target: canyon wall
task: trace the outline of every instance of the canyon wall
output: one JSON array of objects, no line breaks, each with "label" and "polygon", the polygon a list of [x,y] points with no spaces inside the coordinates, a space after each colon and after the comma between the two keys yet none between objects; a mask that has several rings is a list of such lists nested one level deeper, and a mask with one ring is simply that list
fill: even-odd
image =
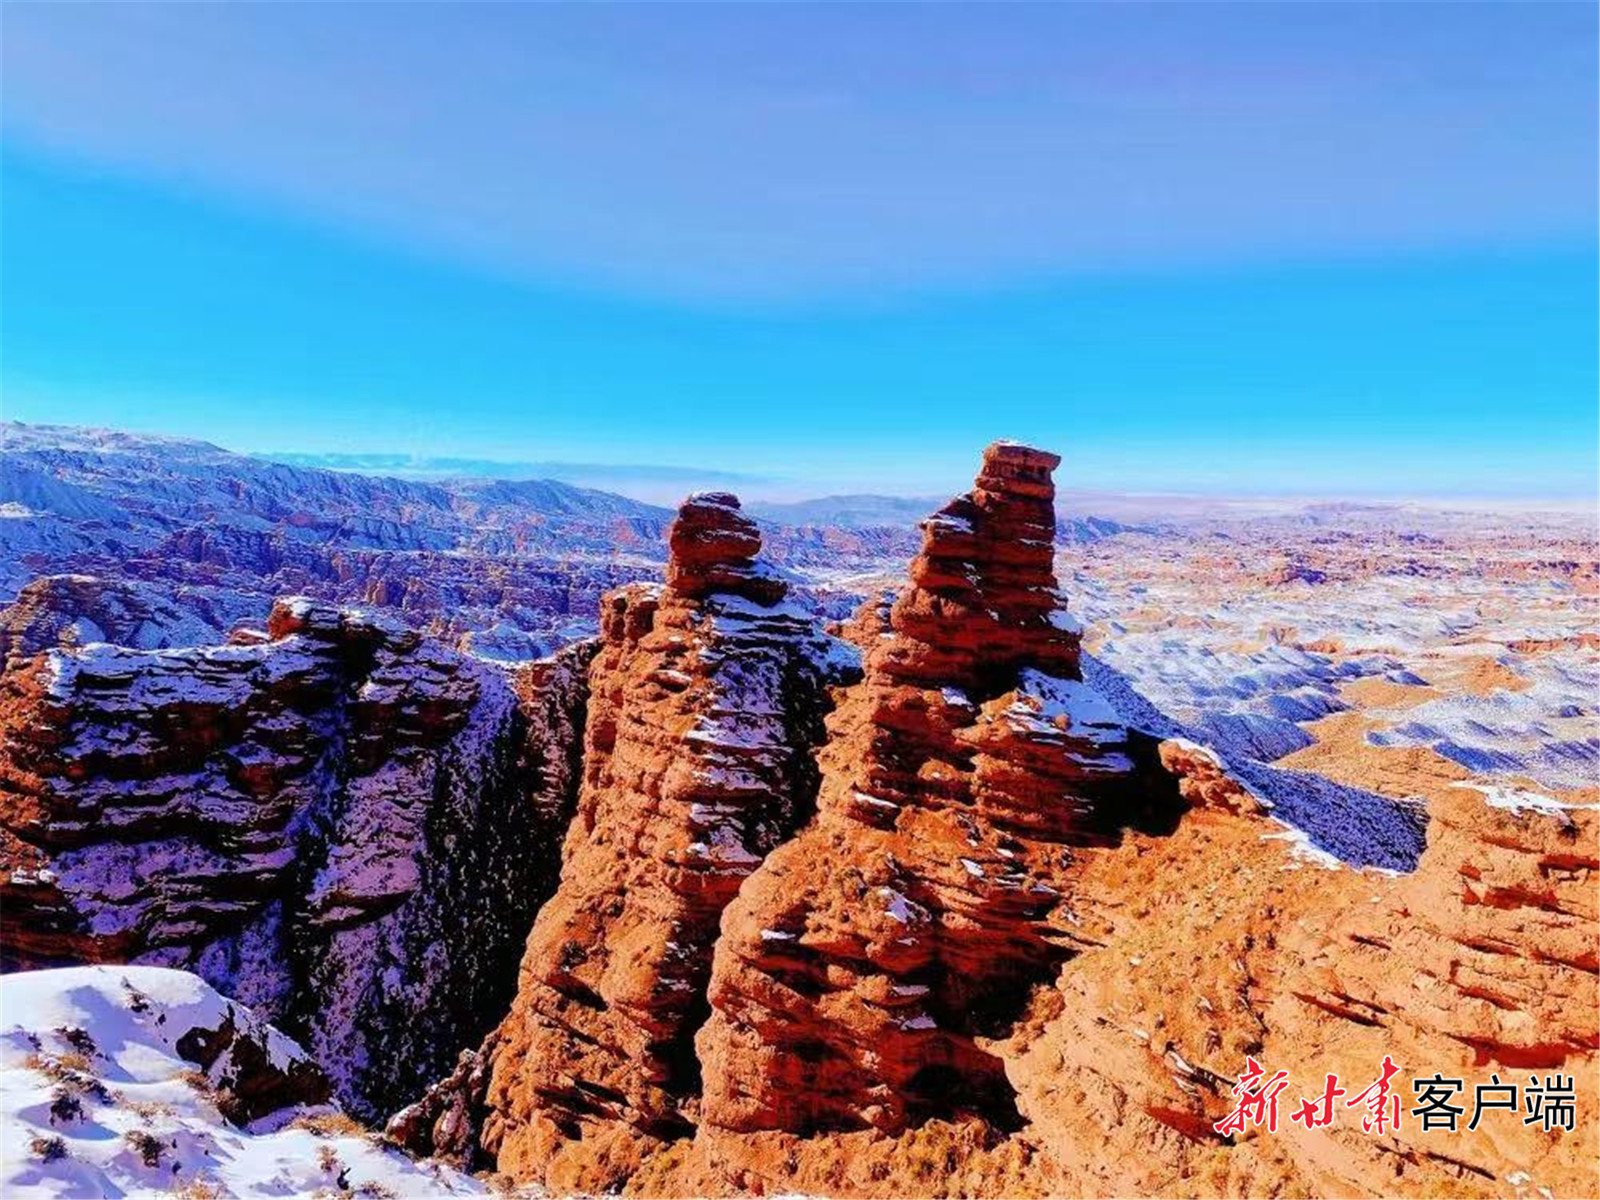
[{"label": "canyon wall", "polygon": [[[567,1194],[617,1190],[633,1195],[1586,1195],[1600,1186],[1591,1151],[1600,1032],[1595,890],[1600,822],[1594,807],[1479,785],[1428,749],[1363,740],[1263,788],[1260,764],[1224,761],[1081,650],[1054,567],[1054,454],[1000,442],[986,450],[974,487],[929,517],[904,586],[879,590],[829,637],[764,557],[760,531],[729,494],[691,496],[670,525],[664,585],[628,583],[599,600],[600,638],[509,673],[380,619],[302,599],[278,603],[267,629],[204,649],[121,649],[98,642],[152,637],[151,599],[67,576],[37,583],[0,620],[0,889],[5,967],[123,960],[188,967],[304,1038],[353,1109],[368,1119],[399,1109],[388,1135],[405,1147]],[[1473,1084],[1567,1075],[1576,1079],[1576,1134],[1501,1113],[1474,1132],[1364,1131],[1357,1110],[1324,1124],[1290,1120],[1336,1072],[1350,1098],[1375,1078],[1386,1054],[1411,1078],[1441,1072]],[[1277,1130],[1217,1131],[1248,1058],[1289,1075]],[[1358,814],[1327,800],[1340,780],[1367,788]]]},{"label": "canyon wall", "polygon": [[820,633],[807,614],[784,603],[786,585],[758,558],[759,536],[732,496],[709,492],[686,501],[672,527],[665,587],[636,585],[609,594],[602,605],[602,645],[592,665],[582,787],[565,847],[561,886],[536,920],[527,944],[517,999],[485,1051],[488,1113],[482,1142],[504,1171],[544,1178],[557,1190],[602,1188],[626,1179],[649,1149],[692,1133],[701,1081],[693,1034],[706,1017],[705,990],[722,911],[760,861],[811,815],[817,783],[812,750],[821,737],[828,686],[851,677],[857,657],[846,646]]},{"label": "canyon wall", "polygon": [[[1075,627],[1052,575],[1048,527],[1053,456],[1003,443],[989,449],[974,489],[929,518],[907,588],[868,603],[842,630],[865,650],[862,680],[836,690],[818,751],[815,811],[779,842],[753,842],[717,923],[636,923],[637,938],[589,931],[670,887],[604,885],[607,832],[577,823],[560,892],[536,926],[511,1019],[431,1100],[428,1116],[485,1164],[560,1192],[617,1187],[631,1195],[1505,1194],[1586,1193],[1597,1181],[1583,1138],[1513,1118],[1455,1140],[1403,1126],[1368,1134],[1357,1111],[1321,1127],[1288,1120],[1334,1071],[1354,1097],[1391,1054],[1411,1078],[1441,1071],[1473,1083],[1555,1071],[1576,1076],[1579,1113],[1595,1111],[1595,813],[1495,807],[1445,774],[1419,795],[1386,800],[1405,843],[1426,828],[1415,871],[1354,870],[1313,852],[1215,752],[1175,737],[1136,696],[1083,681]],[[643,768],[619,776],[604,722],[591,728],[585,805],[633,845],[645,844],[640,822],[672,846],[694,835],[664,812]],[[1248,1056],[1291,1077],[1278,1131],[1216,1132]],[[615,596],[596,681],[621,664],[629,602]],[[704,986],[704,1007],[664,1004],[662,994]],[[611,913],[576,926],[555,912]]]},{"label": "canyon wall", "polygon": [[124,961],[188,968],[305,1040],[353,1111],[372,1118],[405,1103],[499,1016],[512,992],[516,959],[534,910],[554,884],[558,840],[570,815],[590,643],[510,678],[383,618],[297,598],[276,604],[267,627],[224,646],[148,651],[93,642],[41,650],[28,639],[53,630],[46,612],[11,613],[12,653],[0,682],[0,897],[7,911],[0,948],[6,969],[84,962]]}]

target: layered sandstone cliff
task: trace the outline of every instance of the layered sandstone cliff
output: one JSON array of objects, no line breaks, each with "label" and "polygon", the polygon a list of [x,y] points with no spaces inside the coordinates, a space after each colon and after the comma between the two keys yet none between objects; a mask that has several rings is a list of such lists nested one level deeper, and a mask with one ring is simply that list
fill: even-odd
[{"label": "layered sandstone cliff", "polygon": [[[364,1116],[414,1100],[389,1126],[394,1141],[566,1193],[619,1189],[633,1195],[1585,1195],[1600,1187],[1591,1152],[1596,1092],[1599,827],[1592,796],[1474,788],[1472,773],[1426,748],[1325,740],[1273,773],[1199,745],[1080,648],[1052,567],[1054,455],[1004,442],[988,448],[974,488],[929,518],[906,586],[878,594],[839,628],[860,653],[822,634],[760,557],[761,537],[730,495],[692,496],[671,526],[665,586],[627,585],[601,601],[602,638],[508,676],[384,622],[304,602],[280,605],[270,629],[222,649],[136,652],[90,643],[135,635],[138,608],[79,579],[44,580],[0,626],[0,845],[7,965],[125,958],[186,965],[301,1032]],[[1359,1112],[1311,1129],[1287,1117],[1334,1072],[1354,1096],[1388,1054],[1409,1079],[1439,1072],[1475,1084],[1560,1073],[1576,1078],[1576,1134],[1498,1113],[1475,1132],[1362,1131]],[[1217,1133],[1247,1056],[1290,1076],[1277,1130]],[[1330,802],[1338,787],[1363,789],[1359,811]]]},{"label": "layered sandstone cliff", "polygon": [[428,1138],[448,1108],[438,1147],[460,1153],[461,1089],[487,1093],[488,1117],[481,1142],[505,1172],[548,1179],[555,1188],[598,1188],[626,1179],[648,1150],[692,1132],[701,1080],[692,1038],[706,1015],[705,989],[722,910],[766,854],[810,816],[817,783],[811,751],[821,736],[828,685],[845,679],[855,663],[847,648],[820,633],[805,613],[784,603],[785,584],[756,557],[760,538],[732,496],[709,492],[686,501],[672,527],[666,587],[635,585],[609,594],[602,605],[602,645],[592,665],[582,787],[566,844],[560,889],[540,913],[527,942],[517,1000],[478,1058],[465,1060],[455,1082],[409,1118],[408,1138]]},{"label": "layered sandstone cliff", "polygon": [[[931,517],[909,587],[887,606],[875,598],[845,628],[866,648],[864,680],[841,692],[826,722],[815,815],[746,868],[714,934],[666,945],[659,926],[636,939],[598,934],[629,957],[558,1000],[562,939],[535,929],[510,1030],[556,1013],[551,1037],[495,1040],[432,1097],[437,1126],[513,1177],[540,1179],[558,1191],[616,1186],[633,1195],[828,1195],[1585,1194],[1597,1180],[1581,1137],[1511,1119],[1448,1142],[1409,1123],[1377,1136],[1362,1131],[1358,1112],[1319,1129],[1290,1123],[1287,1115],[1336,1071],[1352,1097],[1374,1079],[1386,1053],[1414,1077],[1441,1071],[1469,1082],[1555,1070],[1577,1077],[1579,1112],[1594,1112],[1596,819],[1590,810],[1518,811],[1403,762],[1393,768],[1395,827],[1415,829],[1414,792],[1427,803],[1427,844],[1413,872],[1355,870],[1306,851],[1223,760],[1081,678],[1074,629],[1052,577],[1047,532],[1052,456],[1005,444],[990,449],[974,490]],[[641,1034],[627,1063],[614,1051],[677,944],[712,966],[691,1066],[664,1071]],[[1217,1134],[1247,1055],[1292,1078],[1277,1133]],[[670,839],[673,825],[611,776],[589,775],[589,804],[632,832],[642,812]],[[599,875],[596,826],[575,830],[563,887],[592,912],[604,905],[586,881]],[[680,1055],[696,1019],[666,1023]],[[626,909],[632,888],[611,884],[613,911]],[[621,761],[613,747],[590,746],[597,761]]]},{"label": "layered sandstone cliff", "polygon": [[[994,604],[988,536],[1009,540],[1003,585],[1046,595],[1046,557],[1020,572],[1028,536],[979,517],[995,492],[992,451],[974,494],[931,519],[910,588],[887,613],[864,610],[854,626],[873,643],[864,678],[830,716],[817,818],[748,880],[725,915],[709,993],[714,1012],[696,1041],[706,1085],[696,1135],[653,1156],[627,1183],[630,1194],[1029,1195],[1386,1194],[1487,1196],[1589,1194],[1599,1181],[1587,1143],[1596,1106],[1596,902],[1600,825],[1592,808],[1554,808],[1465,786],[1445,762],[1418,767],[1416,750],[1377,750],[1401,827],[1419,796],[1429,816],[1426,847],[1412,872],[1352,870],[1300,846],[1214,753],[1178,740],[1151,747],[1138,730],[1164,734],[1121,695],[1098,695],[1074,678],[1071,636],[1036,609]],[[1566,1073],[1577,1087],[1577,1134],[1512,1117],[1455,1138],[1421,1130],[1416,1119],[1369,1134],[1356,1110],[1318,1128],[1288,1119],[1335,1072],[1350,1099],[1376,1079],[1386,1053],[1412,1078],[1441,1073],[1473,1085]],[[1217,1133],[1248,1055],[1292,1079],[1276,1132]],[[948,541],[952,508],[962,541]]]},{"label": "layered sandstone cliff", "polygon": [[[79,962],[125,961],[188,968],[306,1040],[353,1111],[376,1116],[407,1100],[496,1018],[511,994],[516,958],[533,911],[554,883],[555,847],[568,816],[590,649],[579,646],[515,681],[382,618],[303,600],[279,601],[266,630],[222,647],[147,652],[93,641],[27,654],[30,634],[19,639],[0,682],[0,945],[7,969]],[[48,617],[34,612],[18,625],[46,630]]]},{"label": "layered sandstone cliff", "polygon": [[1077,676],[1077,637],[1052,573],[1053,454],[1001,443],[988,449],[974,489],[927,520],[923,548],[866,659],[866,677],[831,717],[817,819],[769,858],[726,915],[711,985],[712,1018],[698,1039],[707,1082],[702,1120],[722,1130],[810,1132],[875,1128],[893,1133],[937,1116],[971,1112],[1002,1128],[1018,1120],[1003,1065],[984,1044],[1007,1030],[1034,986],[1048,981],[1083,942],[1070,880],[1081,849],[1114,841],[1122,825],[1150,815],[1149,797],[1135,786],[1128,732],[1102,698]]},{"label": "layered sandstone cliff", "polygon": [[[1037,990],[1008,1036],[987,1043],[1014,1091],[1016,1116],[1008,1130],[970,1111],[895,1131],[745,1133],[703,1121],[695,1137],[652,1157],[627,1185],[632,1195],[1097,1196],[1311,1195],[1517,1197],[1589,1195],[1599,1181],[1592,1151],[1596,1049],[1595,878],[1600,827],[1593,811],[1546,812],[1490,807],[1468,788],[1430,795],[1429,845],[1416,872],[1399,876],[1314,863],[1291,853],[1280,826],[1257,813],[1205,807],[1188,811],[1171,835],[1130,831],[1117,849],[1087,857],[1075,881],[1087,947],[1063,966],[1053,985]],[[1523,1122],[1523,1113],[1491,1112],[1477,1131],[1466,1130],[1475,1084],[1544,1082],[1551,1074],[1570,1076],[1576,1089],[1574,1133]],[[1280,1099],[1278,1128],[1217,1134],[1248,1055],[1292,1082]],[[1422,1131],[1409,1081],[1437,1073],[1465,1081],[1459,1132]],[[1385,1054],[1398,1064],[1405,1114],[1399,1130],[1363,1131],[1363,1109],[1343,1106],[1378,1077]],[[1343,1088],[1332,1125],[1312,1129],[1289,1118],[1308,1099],[1319,1102],[1329,1072]]]}]

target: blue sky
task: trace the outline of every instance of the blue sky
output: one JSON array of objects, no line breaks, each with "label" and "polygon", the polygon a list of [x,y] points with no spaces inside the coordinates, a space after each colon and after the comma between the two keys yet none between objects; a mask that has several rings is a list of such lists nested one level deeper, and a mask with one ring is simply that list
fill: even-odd
[{"label": "blue sky", "polygon": [[1589,5],[1012,5],[738,6],[144,5],[6,5],[0,164],[0,366],[5,416],[199,435],[233,448],[697,465],[781,478],[786,489],[943,492],[968,475],[978,447],[997,436],[1025,437],[1063,452],[1062,483],[1101,488],[1415,495],[1592,493],[1596,475],[1595,11]]}]

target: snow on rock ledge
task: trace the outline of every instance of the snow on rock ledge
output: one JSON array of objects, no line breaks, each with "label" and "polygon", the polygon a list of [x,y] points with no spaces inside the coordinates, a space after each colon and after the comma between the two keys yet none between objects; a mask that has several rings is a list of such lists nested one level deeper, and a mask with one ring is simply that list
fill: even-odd
[{"label": "snow on rock ledge", "polygon": [[509,676],[377,615],[293,597],[275,605],[263,641],[145,651],[101,643],[55,649],[11,663],[0,678],[0,961],[7,970],[95,961],[187,968],[301,1037],[329,1070],[338,1098],[364,1119],[378,1118],[409,1100],[485,1030],[513,992],[517,954],[536,906],[553,887],[581,728],[588,646]]},{"label": "snow on rock ledge", "polygon": [[123,1195],[270,1196],[326,1194],[421,1197],[483,1194],[478,1181],[435,1163],[419,1163],[380,1145],[325,1100],[328,1083],[299,1045],[189,972],[150,967],[94,966],[24,972],[0,978],[0,1192],[14,1198]]}]

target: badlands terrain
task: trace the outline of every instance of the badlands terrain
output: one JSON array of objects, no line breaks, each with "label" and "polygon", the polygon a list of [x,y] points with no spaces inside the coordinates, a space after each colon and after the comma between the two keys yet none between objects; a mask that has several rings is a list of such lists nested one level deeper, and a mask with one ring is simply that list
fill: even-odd
[{"label": "badlands terrain", "polygon": [[[551,481],[396,480],[267,463],[194,442],[10,424],[0,456],[0,933],[6,1195],[415,1195],[500,1190],[648,1195],[1594,1195],[1596,1117],[1600,560],[1592,514],[1071,494],[1071,459],[1003,442],[985,451],[971,492],[923,505],[860,495],[776,506],[699,493],[674,511]],[[1410,1076],[1575,1078],[1574,1132],[1494,1113],[1476,1131],[1364,1130],[1360,1118],[1218,1132],[1248,1058],[1291,1077],[1286,1112],[1334,1072],[1357,1092],[1388,1056]]]}]

